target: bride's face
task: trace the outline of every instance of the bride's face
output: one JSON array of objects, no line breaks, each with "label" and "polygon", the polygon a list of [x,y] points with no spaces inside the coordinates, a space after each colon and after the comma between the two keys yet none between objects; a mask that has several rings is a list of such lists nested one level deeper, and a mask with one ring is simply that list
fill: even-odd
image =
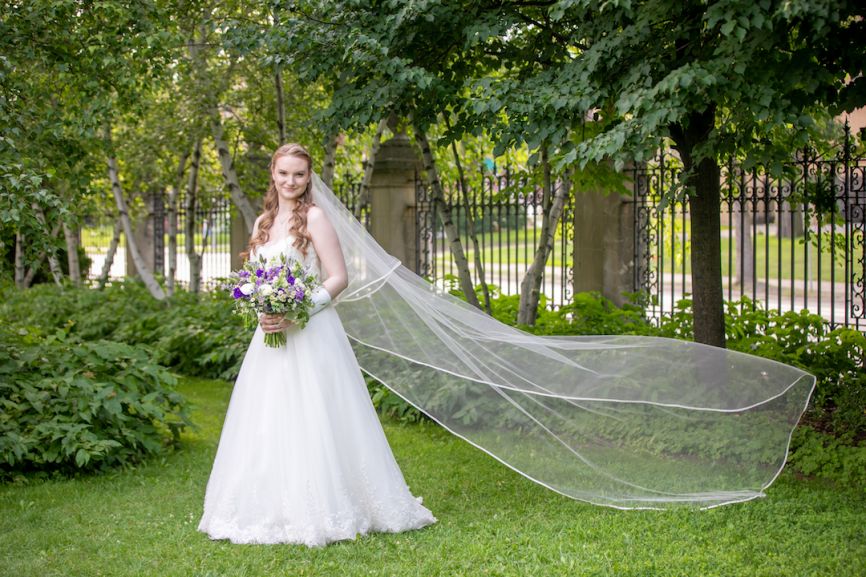
[{"label": "bride's face", "polygon": [[274,166],[272,177],[278,194],[281,200],[293,202],[302,196],[307,187],[311,177],[310,170],[306,159],[293,156],[283,156],[278,158]]}]

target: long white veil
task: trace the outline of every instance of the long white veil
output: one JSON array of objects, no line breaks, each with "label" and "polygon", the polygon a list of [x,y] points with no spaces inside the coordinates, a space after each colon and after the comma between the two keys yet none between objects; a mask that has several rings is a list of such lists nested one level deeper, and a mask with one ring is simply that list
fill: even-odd
[{"label": "long white veil", "polygon": [[423,280],[382,249],[323,182],[313,174],[313,201],[326,212],[340,239],[349,275],[349,285],[335,303],[362,369],[450,431],[542,486],[576,499],[619,508],[665,508],[685,505],[706,508],[760,497],[783,468],[792,431],[806,407],[816,381],[812,375],[790,366],[750,355],[689,342],[661,338],[629,336],[546,337],[531,335],[503,324]]}]

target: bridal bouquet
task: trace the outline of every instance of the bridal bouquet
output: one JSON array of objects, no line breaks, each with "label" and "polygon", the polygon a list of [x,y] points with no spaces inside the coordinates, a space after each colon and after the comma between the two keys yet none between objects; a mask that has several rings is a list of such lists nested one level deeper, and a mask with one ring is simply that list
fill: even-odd
[{"label": "bridal bouquet", "polygon": [[[249,329],[257,326],[259,314],[281,314],[303,328],[309,319],[311,309],[314,305],[311,297],[314,291],[320,284],[316,276],[310,273],[299,261],[281,255],[266,261],[263,255],[258,261],[248,260],[241,270],[230,273],[231,282],[228,286],[234,300],[235,312],[241,315]],[[270,347],[279,347],[286,343],[286,335],[284,331],[264,334],[265,344]]]}]

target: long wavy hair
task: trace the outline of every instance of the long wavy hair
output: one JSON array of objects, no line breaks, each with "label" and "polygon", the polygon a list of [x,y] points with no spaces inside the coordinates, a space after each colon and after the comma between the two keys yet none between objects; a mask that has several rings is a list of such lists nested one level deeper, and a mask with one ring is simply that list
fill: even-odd
[{"label": "long wavy hair", "polygon": [[295,237],[293,244],[304,256],[312,240],[307,229],[307,214],[310,207],[314,205],[312,197],[312,157],[304,147],[295,143],[281,145],[274,153],[270,163],[270,183],[264,198],[263,215],[259,222],[257,233],[251,238],[247,250],[240,255],[246,260],[255,248],[267,243],[279,209],[279,197],[273,177],[274,168],[279,158],[286,156],[292,156],[306,160],[311,177],[304,192],[299,198],[291,219],[289,220],[287,233]]}]

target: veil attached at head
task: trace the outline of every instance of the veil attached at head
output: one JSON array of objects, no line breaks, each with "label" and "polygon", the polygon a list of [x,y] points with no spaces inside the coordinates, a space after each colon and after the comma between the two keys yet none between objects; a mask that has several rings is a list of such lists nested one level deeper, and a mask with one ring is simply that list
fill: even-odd
[{"label": "veil attached at head", "polygon": [[572,498],[620,508],[711,507],[760,497],[784,466],[791,435],[814,389],[815,377],[798,369],[759,357],[690,342],[662,338],[630,336],[546,337],[531,335],[501,323],[417,276],[381,248],[317,175],[313,176],[314,202],[325,211],[339,236],[349,275],[349,286],[336,300],[336,306],[361,368],[442,426],[533,481]]}]

